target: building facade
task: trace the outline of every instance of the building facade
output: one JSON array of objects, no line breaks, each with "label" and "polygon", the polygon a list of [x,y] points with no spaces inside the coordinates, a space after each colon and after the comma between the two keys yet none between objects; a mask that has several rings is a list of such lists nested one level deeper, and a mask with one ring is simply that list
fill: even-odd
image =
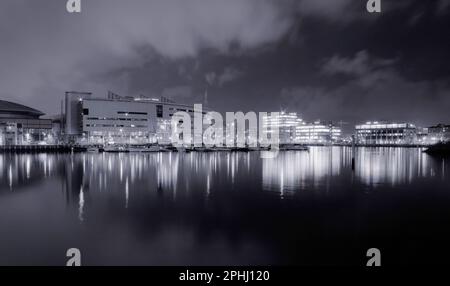
[{"label": "building facade", "polygon": [[378,122],[367,122],[364,124],[356,125],[356,143],[364,145],[408,145],[416,143],[416,137],[417,129],[415,125],[410,123],[394,123]]},{"label": "building facade", "polygon": [[431,143],[445,142],[450,140],[450,125],[440,124],[436,124],[438,125],[432,126],[427,128],[428,132],[427,140]]},{"label": "building facade", "polygon": [[296,142],[304,144],[325,144],[336,143],[340,141],[342,134],[341,128],[330,123],[324,123],[320,121],[315,121],[317,122],[311,123],[301,122],[296,128]]},{"label": "building facade", "polygon": [[0,145],[22,145],[45,144],[54,144],[56,140],[52,134],[52,121],[48,119],[41,119],[40,117],[44,115],[41,111],[19,104],[7,101],[0,100]]},{"label": "building facade", "polygon": [[296,131],[297,126],[303,121],[297,115],[297,113],[287,113],[282,111],[277,113],[272,112],[267,114],[267,116],[262,116],[262,126],[264,131],[270,134],[273,129],[278,129],[279,144],[291,144],[295,143]]},{"label": "building facade", "polygon": [[[154,143],[167,144],[171,143],[171,128],[172,116],[177,112],[187,112],[193,120],[195,111],[193,105],[179,104],[164,98],[159,99],[143,97],[124,97],[111,93],[108,94],[107,98],[94,98],[91,93],[66,92],[66,137],[69,143],[94,144],[150,144]],[[207,112],[202,110],[202,115]]]}]

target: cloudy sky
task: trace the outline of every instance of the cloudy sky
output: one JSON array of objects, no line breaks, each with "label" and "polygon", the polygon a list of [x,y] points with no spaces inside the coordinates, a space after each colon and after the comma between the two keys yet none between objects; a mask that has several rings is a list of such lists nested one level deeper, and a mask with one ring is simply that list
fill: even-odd
[{"label": "cloudy sky", "polygon": [[65,11],[66,0],[0,0],[0,98],[25,104],[51,114],[58,113],[61,99],[66,90],[91,91],[104,98],[108,90],[124,95],[166,96],[181,103],[207,103],[210,107],[219,111],[275,111],[284,110],[297,112],[307,121],[321,119],[353,123],[370,120],[403,120],[425,125],[441,122],[450,123],[450,40],[448,28],[450,24],[450,1],[382,0],[382,14],[369,14],[365,8],[366,0],[82,0],[82,14],[70,14]]}]

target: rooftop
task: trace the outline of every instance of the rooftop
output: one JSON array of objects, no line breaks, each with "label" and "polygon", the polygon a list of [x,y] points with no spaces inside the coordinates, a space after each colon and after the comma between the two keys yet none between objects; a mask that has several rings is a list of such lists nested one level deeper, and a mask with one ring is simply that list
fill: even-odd
[{"label": "rooftop", "polygon": [[44,113],[38,110],[19,104],[7,101],[1,100],[0,101],[0,113],[5,113],[9,114],[14,113],[26,115],[36,116],[38,117],[44,115]]}]

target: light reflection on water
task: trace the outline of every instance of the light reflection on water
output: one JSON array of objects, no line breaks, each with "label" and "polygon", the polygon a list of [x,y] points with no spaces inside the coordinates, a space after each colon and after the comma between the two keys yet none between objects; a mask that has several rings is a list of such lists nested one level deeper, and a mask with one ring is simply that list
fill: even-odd
[{"label": "light reflection on water", "polygon": [[430,162],[434,160],[420,149],[412,148],[379,148],[375,149],[365,148],[361,148],[357,155],[357,164],[356,175],[366,184],[376,186],[382,184],[389,184],[393,186],[401,184],[411,184],[415,179],[420,178],[432,177],[439,173],[443,175],[445,171],[444,166],[445,158],[440,165],[438,161]]},{"label": "light reflection on water", "polygon": [[327,183],[328,178],[341,175],[343,169],[351,165],[351,150],[347,148],[331,147],[333,148],[318,148],[312,147],[309,152],[299,152],[295,151],[281,152],[276,158],[263,160],[263,185],[265,189],[272,190],[279,190],[280,192],[301,190],[309,188],[316,188]]},{"label": "light reflection on water", "polygon": [[296,151],[280,152],[275,159],[261,159],[257,152],[249,153],[186,153],[120,154],[37,154],[0,154],[0,191],[11,190],[35,183],[48,177],[62,177],[68,188],[79,190],[83,187],[100,192],[112,189],[123,189],[128,199],[130,190],[138,186],[145,186],[150,189],[162,190],[172,193],[173,197],[177,197],[177,191],[188,192],[195,186],[208,194],[215,190],[211,187],[218,182],[230,186],[240,183],[250,183],[253,187],[271,191],[290,192],[327,187],[333,178],[342,178],[373,187],[389,185],[411,184],[415,179],[439,177],[446,180],[448,160],[433,158],[416,148],[359,148],[356,153],[355,170],[351,171],[352,154],[351,147],[313,147],[308,151]]},{"label": "light reflection on water", "polygon": [[[13,261],[17,264],[60,264],[60,254],[70,247],[77,246],[90,250],[94,255],[87,260],[92,264],[202,264],[233,264],[320,263],[325,258],[342,257],[340,244],[354,244],[355,236],[360,230],[365,244],[364,234],[369,232],[361,221],[369,212],[365,208],[381,213],[376,216],[389,221],[399,213],[382,213],[387,202],[395,201],[395,190],[404,188],[421,192],[429,186],[446,190],[449,182],[449,159],[431,157],[414,148],[359,148],[356,153],[355,170],[352,170],[352,149],[345,147],[312,147],[309,152],[301,151],[280,152],[275,159],[260,159],[258,152],[164,153],[134,154],[101,153],[97,154],[0,154],[0,229],[9,229],[0,236],[0,265]],[[399,242],[403,240],[402,226],[410,221],[414,228],[404,226],[409,232],[424,221],[432,222],[446,218],[445,211],[449,209],[445,202],[450,201],[445,195],[440,199],[428,198],[431,205],[396,219],[402,223],[386,226],[387,244],[393,241],[392,229],[396,229]],[[410,214],[434,211],[436,203],[443,203],[438,212],[414,219]],[[366,190],[381,190],[385,192],[371,192],[381,196],[379,200],[363,196]],[[438,228],[422,227],[444,238],[450,238],[446,233],[440,233]],[[40,253],[46,257],[44,261],[27,253]],[[380,223],[372,230],[379,236]],[[401,198],[399,205],[411,198]],[[318,248],[328,245],[321,253]],[[337,255],[328,255],[332,249]],[[412,207],[419,205],[414,199]],[[335,204],[339,212],[330,207]],[[410,210],[412,205],[406,205],[405,209]],[[364,203],[359,203],[361,193]]]}]

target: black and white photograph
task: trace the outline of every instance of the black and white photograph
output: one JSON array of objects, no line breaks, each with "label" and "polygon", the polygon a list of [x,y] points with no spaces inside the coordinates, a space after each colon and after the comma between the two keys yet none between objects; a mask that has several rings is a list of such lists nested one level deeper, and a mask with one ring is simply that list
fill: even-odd
[{"label": "black and white photograph", "polygon": [[64,268],[82,266],[143,266],[178,270],[169,275],[174,282],[192,281],[204,285],[221,282],[240,283],[276,280],[275,271],[305,267],[338,266],[374,269],[392,266],[448,266],[450,253],[450,1],[381,0],[0,0],[0,266],[56,266]]}]

